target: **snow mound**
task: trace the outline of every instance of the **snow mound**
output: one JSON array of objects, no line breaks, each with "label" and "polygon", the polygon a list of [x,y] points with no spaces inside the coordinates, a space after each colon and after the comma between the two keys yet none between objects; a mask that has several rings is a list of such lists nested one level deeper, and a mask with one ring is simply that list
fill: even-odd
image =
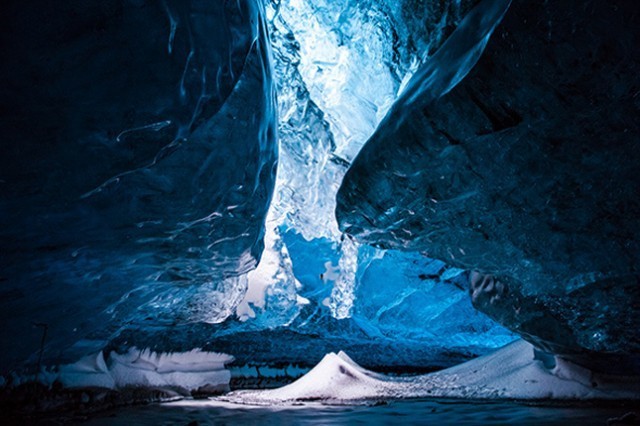
[{"label": "snow mound", "polygon": [[424,398],[428,397],[480,399],[555,400],[640,400],[640,376],[610,376],[595,373],[556,357],[550,364],[538,358],[532,345],[520,339],[493,353],[441,371],[411,378],[390,377],[369,371],[361,367],[343,353],[326,355],[318,365],[296,382],[278,389],[255,391],[236,391],[219,398],[218,401],[255,405],[274,405],[308,401],[336,402],[396,398]]},{"label": "snow mound", "polygon": [[533,346],[523,340],[518,340],[493,353],[448,369],[417,378],[415,382],[420,390],[418,396],[425,396],[424,390],[428,395],[461,398],[542,400],[549,399],[559,400],[612,399],[640,399],[640,376],[617,376],[595,373],[557,357],[553,359],[552,366],[547,367],[543,360],[537,359]]},{"label": "snow mound", "polygon": [[327,401],[370,399],[388,391],[387,386],[390,379],[384,376],[362,368],[341,351],[337,354],[329,353],[311,370],[305,375],[293,383],[278,389],[251,391],[239,391],[230,393],[220,398],[225,401],[240,403],[246,403],[258,405],[268,405],[275,402],[329,400]]}]

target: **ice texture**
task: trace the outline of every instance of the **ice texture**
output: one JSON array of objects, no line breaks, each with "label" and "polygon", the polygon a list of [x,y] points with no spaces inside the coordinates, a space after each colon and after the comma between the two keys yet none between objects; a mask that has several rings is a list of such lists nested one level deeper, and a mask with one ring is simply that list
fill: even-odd
[{"label": "ice texture", "polygon": [[640,374],[640,336],[637,330],[640,323],[640,310],[637,305],[640,298],[640,281],[632,278],[622,283],[618,279],[600,280],[566,291],[565,295],[546,294],[542,297],[524,293],[516,283],[500,280],[493,276],[472,272],[469,276],[469,285],[473,306],[525,338],[546,352],[556,354],[594,371],[622,374]]},{"label": "ice texture", "polygon": [[[50,12],[71,21],[69,30],[40,48],[24,34],[27,23],[49,8],[25,17],[27,6],[10,5],[8,16],[15,17],[4,40],[16,42],[11,51],[54,90],[43,102],[31,102],[17,93],[33,94],[39,90],[19,78],[13,66],[6,69],[9,83],[4,89],[21,109],[13,115],[32,118],[39,133],[51,122],[52,147],[40,153],[33,145],[40,139],[3,118],[2,127],[27,141],[25,159],[16,146],[4,162],[13,161],[12,174],[30,159],[44,166],[31,177],[13,176],[3,190],[15,191],[2,199],[19,209],[3,211],[3,250],[12,253],[2,260],[7,279],[1,303],[7,314],[4,342],[14,330],[25,331],[25,338],[3,355],[2,370],[12,368],[31,355],[21,366],[30,373],[37,365],[43,340],[43,364],[59,365],[113,346],[125,354],[132,346],[148,347],[157,352],[187,351],[194,347],[233,354],[243,363],[291,362],[311,367],[327,352],[341,346],[370,365],[427,369],[445,366],[509,342],[513,335],[473,309],[463,289],[452,279],[461,272],[419,254],[380,250],[365,246],[339,232],[334,215],[336,192],[341,179],[363,143],[369,137],[419,64],[432,54],[476,1],[434,2],[287,0],[266,3],[247,1],[226,4],[126,1],[83,6],[75,19],[66,6]],[[274,87],[277,91],[279,154],[273,201],[266,212],[274,177]],[[22,50],[24,37],[35,53],[45,52],[61,75],[48,73],[36,57]],[[51,185],[37,197],[49,197],[39,208],[34,202],[39,185],[46,175]],[[70,101],[79,101],[52,118],[63,91]],[[78,66],[72,59],[80,48],[89,50]],[[274,54],[271,61],[265,33],[269,32]],[[49,22],[41,31],[47,34],[59,28]],[[37,227],[26,229],[31,219],[44,221]],[[56,210],[49,217],[40,210]],[[52,241],[41,246],[41,237]]]},{"label": "ice texture", "polygon": [[130,386],[163,387],[171,386],[191,391],[206,388],[210,391],[216,390],[220,392],[227,390],[231,376],[225,365],[234,361],[234,357],[224,354],[204,352],[198,349],[183,353],[156,353],[149,350],[139,350],[132,348],[124,354],[111,353],[109,372],[113,378],[117,387]]},{"label": "ice texture", "polygon": [[[348,352],[369,368],[379,368],[389,371],[423,372],[450,366],[509,343],[516,337],[474,308],[466,290],[467,280],[461,271],[417,253],[404,253],[396,251],[380,251],[364,246],[359,253],[353,306],[349,318],[336,319],[329,308],[340,257],[328,240],[308,241],[291,230],[280,235],[287,248],[287,263],[282,270],[291,269],[296,280],[284,285],[260,285],[261,292],[248,292],[245,302],[238,309],[241,316],[237,319],[231,318],[220,324],[178,324],[167,327],[127,328],[111,343],[121,352],[131,345],[150,347],[155,351],[186,350],[195,346],[209,351],[231,353],[237,360],[237,365],[276,366],[295,364],[309,368],[316,364],[326,353],[340,349]],[[277,250],[264,254],[263,260],[276,263],[280,261]],[[272,277],[266,274],[264,282],[270,283]],[[279,283],[289,278],[275,277]]]},{"label": "ice texture", "polygon": [[165,324],[188,321],[220,322],[233,313],[246,288],[246,273],[255,267],[261,253],[264,221],[273,190],[277,152],[275,95],[264,7],[260,0],[228,2],[194,0],[157,2],[112,0],[86,3],[9,2],[2,7],[2,100],[0,177],[0,268],[2,276],[2,345],[7,348],[16,332],[24,337],[2,353],[2,369],[38,350],[44,326],[48,326],[46,355],[54,357],[76,340],[87,338],[102,342],[126,323]]},{"label": "ice texture", "polygon": [[[296,295],[301,289],[290,284],[297,280],[286,259],[291,251],[281,237],[284,232],[296,232],[311,242],[304,249],[331,242],[338,257],[337,262],[330,264],[322,279],[332,289],[324,303],[334,318],[349,318],[356,307],[355,296],[359,282],[357,276],[367,266],[359,263],[359,244],[348,237],[344,239],[335,220],[335,197],[339,184],[351,161],[395,100],[404,83],[424,57],[429,56],[475,2],[416,3],[411,1],[311,1],[284,0],[270,2],[269,13],[280,114],[279,131],[280,146],[279,169],[274,197],[267,219],[265,261],[248,278],[248,296],[239,306],[239,316],[244,319],[253,314],[246,308],[252,303],[260,309],[256,323],[268,318],[271,327],[289,323],[300,311]],[[274,292],[287,297],[270,303],[255,295],[267,295]],[[278,262],[269,260],[284,250],[289,253]],[[334,260],[324,258],[323,263]]]},{"label": "ice texture", "polygon": [[[629,69],[637,64],[621,52],[633,52],[635,34],[601,36],[605,23],[590,24],[589,6],[514,4],[500,23],[509,1],[321,0],[242,0],[237,2],[109,0],[83,6],[8,3],[3,16],[2,119],[3,155],[0,159],[0,275],[1,341],[12,346],[0,356],[0,373],[24,362],[29,372],[38,362],[41,342],[46,363],[67,363],[67,383],[117,383],[99,349],[115,346],[119,382],[158,384],[169,379],[156,369],[138,369],[136,346],[160,353],[195,348],[231,353],[246,365],[298,363],[311,367],[324,353],[342,348],[367,365],[405,371],[443,367],[510,342],[515,336],[476,310],[474,306],[542,348],[595,371],[637,371],[637,274],[632,267],[621,285],[616,265],[637,257],[637,205],[626,202],[633,190],[637,156],[628,150],[638,127],[627,119],[638,113]],[[602,169],[596,137],[619,149],[606,160],[622,166],[590,178],[577,172]],[[590,219],[581,214],[591,187],[591,202],[609,190],[612,198]],[[604,132],[593,112],[604,105],[614,121]],[[608,25],[617,12],[597,4],[594,9]],[[538,142],[554,131],[559,135],[540,150]],[[353,166],[335,203],[340,182],[353,161]],[[594,33],[573,32],[574,20]],[[196,372],[170,380],[197,381]],[[636,19],[628,12],[620,31]],[[553,96],[547,97],[548,82],[556,83]],[[145,363],[153,365],[156,355],[144,354]],[[630,141],[618,143],[625,131]]]},{"label": "ice texture", "polygon": [[[147,348],[142,350],[132,347],[126,353],[109,352],[106,357],[103,351],[87,355],[72,364],[66,364],[41,370],[36,378],[42,383],[50,385],[55,381],[68,388],[84,388],[97,387],[111,389],[130,387],[137,387],[175,389],[188,392],[206,389],[209,392],[219,392],[228,391],[231,374],[226,365],[234,361],[233,357],[226,354],[202,351],[198,348],[185,352],[156,353]],[[16,386],[33,379],[32,377],[14,375],[11,380],[11,385]]]},{"label": "ice texture", "polygon": [[592,368],[638,370],[640,311],[639,307],[640,205],[638,198],[640,155],[637,145],[640,134],[638,91],[640,71],[638,44],[639,29],[636,4],[629,2],[569,1],[545,3],[514,0],[500,22],[500,16],[509,2],[482,1],[466,18],[442,46],[418,71],[353,163],[338,192],[337,213],[341,229],[359,241],[381,247],[421,251],[454,267],[474,271],[470,289],[475,306],[542,348],[568,356]]},{"label": "ice texture", "polygon": [[403,398],[457,398],[494,400],[498,399],[583,401],[588,400],[638,400],[640,393],[640,382],[636,375],[612,376],[595,373],[559,358],[551,359],[550,363],[541,360],[532,345],[522,340],[518,340],[490,354],[448,369],[425,375],[412,377],[395,377],[382,375],[362,368],[343,352],[327,354],[318,365],[301,378],[289,385],[274,390],[255,390],[237,391],[218,398],[219,401],[253,405],[287,405],[316,401],[326,404],[341,404]]}]

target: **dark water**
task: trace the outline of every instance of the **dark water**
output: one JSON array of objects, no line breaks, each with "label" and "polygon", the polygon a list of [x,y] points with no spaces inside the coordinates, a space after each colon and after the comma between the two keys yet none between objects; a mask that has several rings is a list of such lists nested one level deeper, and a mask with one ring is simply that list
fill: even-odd
[{"label": "dark water", "polygon": [[[427,424],[439,425],[444,424],[467,425],[502,424],[534,425],[539,424],[576,425],[606,425],[609,419],[618,418],[632,411],[638,412],[639,406],[564,407],[534,406],[508,402],[484,403],[423,400],[404,400],[373,406],[324,406],[317,404],[283,408],[259,408],[198,401],[190,401],[128,408],[104,414],[81,423],[85,425],[190,425],[316,425],[339,424],[351,425],[394,424],[410,425]],[[640,424],[632,421],[618,424]]]}]

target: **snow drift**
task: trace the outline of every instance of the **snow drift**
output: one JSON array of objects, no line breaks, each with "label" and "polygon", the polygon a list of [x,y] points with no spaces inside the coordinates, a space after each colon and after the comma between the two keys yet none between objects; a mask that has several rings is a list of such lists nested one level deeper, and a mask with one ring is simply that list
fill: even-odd
[{"label": "snow drift", "polygon": [[304,401],[321,401],[325,403],[338,403],[376,400],[394,398],[440,398],[542,400],[638,400],[640,396],[640,376],[618,376],[598,374],[559,358],[541,354],[528,342],[519,340],[504,347],[491,354],[477,358],[457,366],[433,373],[414,377],[390,377],[366,370],[357,364],[344,353],[330,353],[310,372],[292,384],[273,390],[249,391],[236,391],[221,397],[219,401],[253,405],[272,405],[298,403]]}]

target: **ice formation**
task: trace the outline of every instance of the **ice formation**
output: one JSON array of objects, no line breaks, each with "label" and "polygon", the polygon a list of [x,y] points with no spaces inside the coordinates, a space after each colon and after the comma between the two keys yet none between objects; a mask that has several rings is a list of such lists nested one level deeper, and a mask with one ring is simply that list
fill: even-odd
[{"label": "ice formation", "polygon": [[[61,365],[54,368],[45,369],[38,374],[40,382],[50,385],[56,381],[69,388],[79,388],[96,387],[110,389],[129,387],[141,387],[166,388],[189,392],[205,390],[210,393],[228,391],[231,374],[226,365],[234,361],[233,357],[225,354],[208,352],[196,349],[187,352],[157,353],[147,349],[140,350],[134,347],[122,354],[110,352],[106,357],[102,351],[84,357],[74,363]],[[12,376],[12,387],[33,379],[26,376]]]},{"label": "ice formation", "polygon": [[[333,243],[339,258],[336,278],[329,283],[334,286],[326,305],[334,318],[347,318],[351,315],[358,279],[358,243],[348,238],[343,238],[335,219],[335,196],[341,180],[350,163],[384,116],[418,63],[441,43],[446,32],[455,25],[474,2],[456,2],[445,5],[416,5],[409,1],[316,1],[283,0],[270,2],[271,32],[275,54],[275,71],[279,85],[279,104],[281,115],[279,130],[281,149],[279,159],[280,165],[274,197],[267,223],[267,233],[278,240],[280,233],[272,228],[292,230],[310,241],[326,239]],[[249,282],[249,287],[265,287],[263,279]],[[271,279],[269,285],[274,288],[282,287],[282,281]],[[268,274],[274,276],[280,275],[273,267]]]},{"label": "ice formation", "polygon": [[489,0],[242,0],[231,2],[196,0],[108,0],[76,6],[10,0],[3,9],[2,23],[0,201],[0,343],[11,348],[0,355],[0,383],[16,385],[26,378],[75,386],[179,386],[189,390],[228,385],[230,352],[245,373],[313,367],[326,352],[344,349],[365,365],[405,372],[414,367],[430,371],[507,344],[518,334],[527,340],[461,366],[411,380],[368,372],[342,353],[329,355],[299,382],[275,391],[232,394],[228,400],[262,403],[304,399],[345,400],[417,396],[488,398],[637,398],[639,297],[638,133],[638,15],[633,2]]},{"label": "ice formation", "polygon": [[[424,303],[436,279],[419,279],[427,286],[407,294],[388,292],[392,299],[368,306],[362,291],[383,285],[368,270],[382,262],[386,268],[405,271],[411,281],[424,272],[411,268],[418,258],[369,249],[342,235],[334,218],[335,194],[346,169],[424,57],[433,53],[475,1],[417,5],[410,1],[258,1],[208,4],[202,0],[166,1],[151,5],[143,0],[109,0],[73,9],[69,6],[54,7],[44,2],[7,2],[3,35],[2,112],[3,155],[0,160],[2,280],[2,342],[9,342],[16,331],[25,337],[0,355],[2,374],[16,368],[32,369],[42,354],[46,363],[69,362],[100,350],[115,339],[128,342],[156,340],[167,351],[207,344],[208,336],[289,326],[309,336],[331,334],[324,326],[335,319],[346,320],[338,328],[349,335],[388,336],[403,328],[403,322],[392,324],[393,309],[427,311],[451,309],[462,300],[454,286],[443,302],[433,298],[434,307]],[[461,316],[450,329],[457,348],[476,351],[479,334],[491,326],[482,317],[470,327]],[[279,134],[279,173],[275,177],[276,127]],[[504,344],[504,330],[488,346]],[[264,261],[255,269],[265,241]],[[372,317],[385,304],[389,313]],[[430,339],[438,334],[425,329]],[[412,339],[421,335],[413,328]]]},{"label": "ice formation", "polygon": [[[248,343],[262,356],[271,339],[291,339],[283,328],[314,341],[318,335],[328,342],[340,337],[338,346],[359,354],[368,341],[375,340],[386,347],[378,356],[369,358],[375,364],[385,361],[391,365],[417,365],[427,355],[430,363],[442,364],[446,353],[475,354],[503,345],[513,338],[508,332],[473,311],[464,292],[448,280],[461,272],[417,254],[383,251],[361,246],[338,231],[334,216],[335,196],[341,178],[362,143],[372,133],[422,54],[432,53],[424,46],[436,47],[469,7],[465,2],[431,10],[416,9],[408,1],[398,10],[391,4],[376,2],[271,2],[268,8],[280,113],[279,132],[280,147],[279,166],[273,201],[266,219],[265,249],[259,267],[238,279],[245,283],[214,294],[209,287],[200,287],[191,299],[189,318],[206,320],[206,306],[217,305],[208,299],[240,296],[239,303],[231,303],[240,322],[230,318],[218,329],[176,325],[169,329],[131,327],[117,337],[118,344],[136,342],[140,347],[162,343],[162,350],[169,350],[172,344],[184,348],[207,343],[212,350],[225,350],[214,341],[223,341],[242,352],[241,345],[249,334],[254,337]],[[324,345],[311,350],[284,341],[282,345],[287,362],[302,361],[312,366],[323,355]],[[169,291],[167,299],[161,295],[138,311],[142,317],[149,307],[166,312],[178,310]],[[406,347],[414,347],[413,355],[397,355],[392,347],[399,337]],[[243,362],[253,362],[242,353],[234,353]],[[232,291],[246,284],[246,293]],[[425,26],[431,30],[427,33],[416,30]],[[347,109],[358,113],[350,118]],[[402,286],[389,285],[394,282],[403,282]]]},{"label": "ice formation", "polygon": [[121,355],[111,352],[109,359],[111,363],[109,372],[118,387],[127,386],[142,386],[165,387],[170,386],[185,389],[189,391],[205,388],[212,392],[228,390],[230,372],[224,367],[235,359],[230,355],[206,352],[196,349],[183,353],[155,353],[147,349],[140,351],[133,348],[126,353]]},{"label": "ice formation", "polygon": [[[263,3],[251,0],[233,2],[181,1],[147,2],[110,0],[76,6],[13,2],[4,5],[2,51],[9,59],[2,68],[2,130],[0,234],[2,282],[2,342],[5,347],[14,332],[25,336],[1,355],[3,368],[11,368],[37,350],[42,331],[31,322],[48,324],[48,356],[54,357],[84,336],[102,342],[125,323],[144,321],[160,324],[176,320],[220,322],[230,315],[243,296],[246,281],[239,277],[255,267],[262,249],[263,222],[273,190],[277,152],[275,97]],[[207,306],[198,305],[206,294]]]},{"label": "ice formation", "polygon": [[[310,332],[308,325],[328,315],[340,319],[352,319],[370,335],[381,336],[389,332],[380,328],[380,323],[366,295],[357,302],[359,294],[368,295],[371,289],[380,285],[378,278],[367,272],[372,262],[383,259],[414,276],[427,276],[418,267],[410,271],[420,256],[393,254],[361,247],[358,243],[338,231],[334,216],[335,196],[340,180],[362,144],[374,130],[423,56],[430,55],[469,8],[472,2],[422,8],[409,2],[402,2],[401,7],[392,2],[315,2],[281,1],[270,3],[271,28],[281,115],[279,134],[281,144],[279,169],[274,198],[267,220],[266,247],[263,260],[256,271],[249,274],[248,293],[238,309],[238,315],[243,319],[255,316],[249,327],[273,328],[284,324],[306,333]],[[402,309],[415,311],[454,308],[451,304],[464,296],[450,296],[427,303],[421,297],[429,291],[432,280],[423,279],[423,289],[407,290],[386,301],[390,311]],[[315,254],[320,248],[323,257],[313,275],[305,250]],[[459,327],[450,327],[451,338],[464,346]],[[398,315],[396,332],[413,322]],[[474,330],[486,328],[481,319],[477,325],[469,325],[469,339]],[[431,338],[438,334],[432,329],[425,329],[422,337]],[[300,243],[289,236],[293,233],[302,236],[306,242]],[[503,344],[504,340],[489,340],[492,347]],[[318,283],[324,283],[330,291],[323,290]],[[413,338],[422,334],[414,328]],[[312,332],[327,333],[315,327]]]},{"label": "ice formation", "polygon": [[514,0],[500,23],[496,24],[509,2],[480,2],[442,46],[414,75],[407,88],[352,164],[338,193],[337,213],[341,228],[360,242],[383,247],[422,251],[451,265],[473,272],[469,285],[476,307],[538,346],[592,368],[638,370],[640,345],[639,275],[637,265],[640,258],[640,205],[637,198],[640,162],[637,90],[639,70],[637,8],[633,2],[608,3],[600,1],[539,3]]}]

